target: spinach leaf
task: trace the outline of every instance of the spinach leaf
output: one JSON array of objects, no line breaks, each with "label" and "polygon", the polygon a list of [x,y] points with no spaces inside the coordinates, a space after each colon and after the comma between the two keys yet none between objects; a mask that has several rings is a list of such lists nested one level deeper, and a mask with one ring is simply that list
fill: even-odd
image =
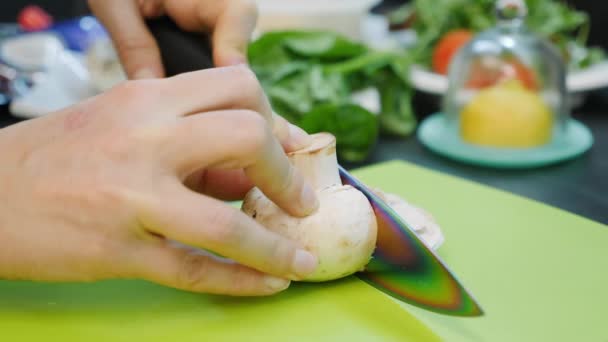
[{"label": "spinach leaf", "polygon": [[309,133],[325,132],[329,132],[336,136],[337,142],[337,151],[341,159],[351,162],[359,162],[365,160],[376,143],[378,135],[378,129],[376,116],[358,105],[350,104],[324,104],[316,107],[303,118],[301,122],[301,127]]},{"label": "spinach leaf", "polygon": [[265,67],[271,67],[278,64],[290,62],[292,59],[288,52],[284,49],[283,42],[285,38],[291,34],[290,32],[269,32],[258,39],[248,46],[248,59],[250,64],[258,68]]},{"label": "spinach leaf", "polygon": [[[249,52],[250,63],[266,92],[275,111],[292,123],[314,132],[327,131],[337,136],[339,157],[351,161],[364,160],[372,150],[382,125],[382,132],[393,135],[404,136],[411,134],[416,125],[410,102],[411,92],[407,78],[410,59],[397,52],[373,51],[362,45],[331,32],[309,31],[280,31],[267,33],[251,44]],[[352,103],[351,95],[355,91],[369,87],[376,87],[381,95],[381,113],[375,115]]]},{"label": "spinach leaf", "polygon": [[306,57],[315,57],[323,59],[327,59],[348,58],[356,56],[367,51],[367,48],[363,45],[349,41],[332,32],[310,31],[305,34],[301,34],[289,37],[285,39],[285,45],[289,50],[298,55]]},{"label": "spinach leaf", "polygon": [[336,33],[323,31],[274,31],[265,34],[248,47],[248,56],[249,60],[252,65],[263,66],[274,65],[298,59],[306,59],[315,58],[331,60],[353,57],[365,53],[367,49],[364,45],[350,41]]},{"label": "spinach leaf", "polygon": [[334,103],[347,101],[349,97],[350,93],[347,83],[343,76],[339,74],[326,74],[319,65],[313,64],[307,64],[305,69],[293,68],[294,72],[281,78],[273,77],[273,81],[266,81],[260,82],[264,85],[272,104],[277,105],[280,109],[275,108],[276,112],[285,117],[293,123],[297,124],[299,120],[316,105],[322,103]]},{"label": "spinach leaf", "polygon": [[310,89],[309,82],[311,70],[309,65],[307,67],[275,81],[261,81],[262,84],[276,112],[292,123],[297,124],[303,115],[312,109],[314,102]]}]

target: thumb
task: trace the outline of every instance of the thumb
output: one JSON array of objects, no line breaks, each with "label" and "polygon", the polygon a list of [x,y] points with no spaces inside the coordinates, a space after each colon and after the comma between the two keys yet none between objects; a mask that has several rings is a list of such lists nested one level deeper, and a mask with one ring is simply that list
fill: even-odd
[{"label": "thumb", "polygon": [[136,1],[112,0],[88,0],[92,10],[108,31],[112,39],[117,52],[127,76],[131,79],[159,78],[164,76],[164,72],[159,49],[155,40],[147,28],[143,17]]}]

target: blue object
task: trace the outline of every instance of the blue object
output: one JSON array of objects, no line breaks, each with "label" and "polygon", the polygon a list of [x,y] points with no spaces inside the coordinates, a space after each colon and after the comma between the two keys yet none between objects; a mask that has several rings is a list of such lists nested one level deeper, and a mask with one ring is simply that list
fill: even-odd
[{"label": "blue object", "polygon": [[421,125],[418,131],[418,138],[428,149],[442,156],[458,161],[479,166],[507,169],[520,169],[541,167],[561,162],[575,158],[585,153],[592,147],[594,140],[591,132],[586,126],[576,120],[570,119],[566,125],[564,132],[560,134],[550,143],[541,147],[525,149],[516,149],[483,147],[467,143],[461,139],[456,129],[448,123],[445,114],[437,113],[426,119]]},{"label": "blue object", "polygon": [[68,49],[79,52],[85,52],[91,44],[100,39],[104,39],[108,37],[108,33],[98,20],[92,16],[85,16],[56,23],[48,29],[43,31],[57,34],[61,38],[62,38]]}]

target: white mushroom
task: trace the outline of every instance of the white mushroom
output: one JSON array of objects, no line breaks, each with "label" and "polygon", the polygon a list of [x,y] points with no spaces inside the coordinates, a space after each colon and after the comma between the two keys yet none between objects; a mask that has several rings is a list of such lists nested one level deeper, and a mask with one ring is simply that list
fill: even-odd
[{"label": "white mushroom", "polygon": [[[377,222],[372,208],[366,197],[358,190],[348,185],[342,185],[338,169],[335,137],[327,133],[313,134],[313,142],[308,148],[288,154],[292,163],[315,188],[320,202],[319,209],[310,216],[303,218],[290,216],[271,201],[257,188],[252,189],[243,200],[242,210],[268,229],[298,242],[318,257],[319,265],[315,272],[303,281],[328,281],[344,277],[363,270],[371,258],[376,246],[377,232]],[[414,231],[429,248],[438,249],[444,241],[444,237],[439,226],[431,215],[421,208],[411,204],[394,194],[388,194],[376,189],[371,190],[382,199],[411,226]]]},{"label": "white mushroom", "polygon": [[338,169],[335,137],[328,133],[313,134],[313,142],[308,148],[288,154],[292,163],[314,187],[320,202],[318,210],[308,217],[300,218],[290,216],[272,202],[257,188],[252,189],[246,196],[243,203],[242,210],[268,229],[298,242],[318,257],[319,265],[315,272],[303,281],[327,281],[341,278],[362,270],[369,261],[376,246],[377,230],[376,218],[372,208],[366,197],[353,187],[342,185]]}]

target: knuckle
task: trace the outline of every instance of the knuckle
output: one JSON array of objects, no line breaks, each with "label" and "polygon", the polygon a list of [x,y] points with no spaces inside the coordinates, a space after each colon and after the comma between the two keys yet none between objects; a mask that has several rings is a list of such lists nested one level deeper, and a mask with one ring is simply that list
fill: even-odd
[{"label": "knuckle", "polygon": [[130,131],[129,136],[132,140],[138,143],[138,146],[143,146],[149,149],[152,145],[157,148],[153,149],[158,153],[158,151],[164,149],[175,137],[175,133],[173,128],[162,124],[148,124],[135,127]]},{"label": "knuckle", "polygon": [[211,259],[202,256],[191,252],[182,253],[177,272],[176,281],[178,287],[185,289],[191,289],[204,287],[207,280],[206,274],[207,274],[211,265]]},{"label": "knuckle", "polygon": [[239,85],[241,89],[245,89],[242,93],[252,94],[249,96],[255,96],[256,100],[264,96],[264,92],[260,83],[255,73],[249,67],[242,65],[235,66],[229,67],[231,71],[232,76]]},{"label": "knuckle", "polygon": [[158,107],[159,101],[163,96],[165,90],[163,87],[164,81],[156,79],[146,79],[144,80],[127,80],[115,86],[102,96],[108,96],[107,103],[119,103],[120,107],[113,108],[109,113],[116,117],[120,116],[120,123],[124,124],[124,117],[150,117],[150,112],[154,112]]},{"label": "knuckle", "polygon": [[230,269],[228,275],[229,283],[223,291],[229,293],[241,294],[244,293],[253,293],[259,280],[258,275],[253,271],[243,266],[239,267],[234,267]]},{"label": "knuckle", "polygon": [[138,102],[144,100],[149,96],[150,90],[148,86],[150,82],[143,80],[129,80],[122,83],[116,86],[111,90],[111,94],[122,102],[118,102],[125,105],[140,103]]}]

